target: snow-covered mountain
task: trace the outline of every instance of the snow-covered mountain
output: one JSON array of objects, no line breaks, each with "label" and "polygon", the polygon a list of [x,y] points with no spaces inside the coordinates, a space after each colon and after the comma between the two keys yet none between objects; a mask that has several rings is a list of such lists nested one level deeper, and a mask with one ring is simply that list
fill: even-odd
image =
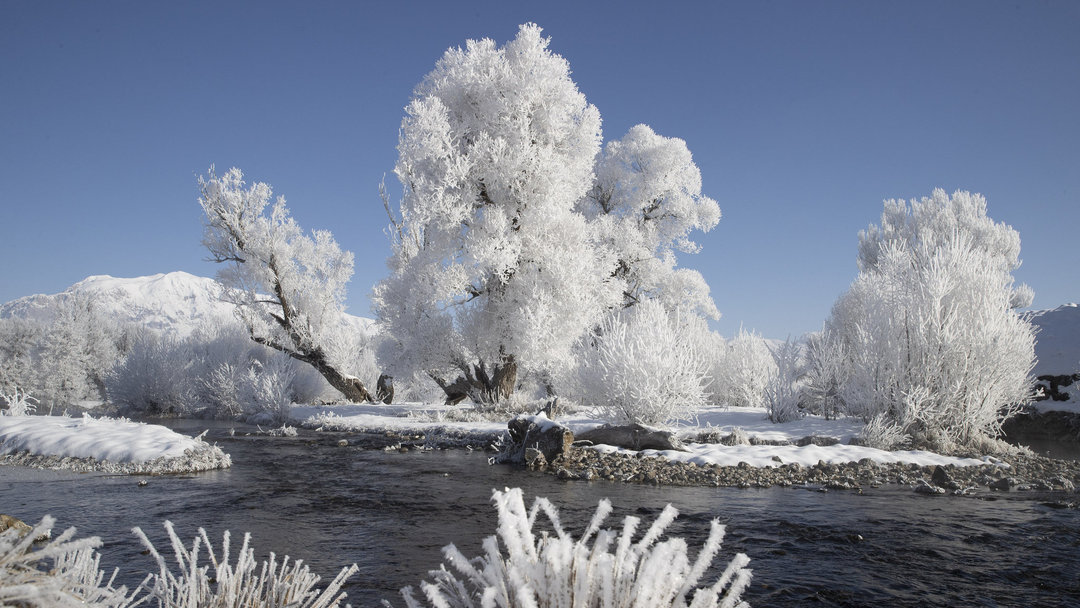
[{"label": "snow-covered mountain", "polygon": [[[116,278],[105,275],[91,276],[73,285],[59,294],[28,296],[0,305],[0,318],[14,317],[47,319],[52,316],[60,303],[79,294],[95,295],[97,304],[118,320],[135,322],[168,335],[179,338],[187,337],[198,327],[217,322],[236,322],[233,305],[221,299],[222,287],[216,280],[178,271],[171,273],[132,278]],[[349,323],[359,330],[371,332],[373,320],[347,315]]]},{"label": "snow-covered mountain", "polygon": [[1039,329],[1036,335],[1036,353],[1038,360],[1034,370],[1034,375],[1064,375],[1080,371],[1080,307],[1075,303],[1069,303],[1056,308],[1026,313],[1026,317]]}]

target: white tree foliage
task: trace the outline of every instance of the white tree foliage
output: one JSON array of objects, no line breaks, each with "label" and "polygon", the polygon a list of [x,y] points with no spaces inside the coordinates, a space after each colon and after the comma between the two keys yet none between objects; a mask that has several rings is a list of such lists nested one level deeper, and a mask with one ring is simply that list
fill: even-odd
[{"label": "white tree foliage", "polygon": [[1030,398],[1034,357],[1034,328],[1013,310],[1017,304],[1029,299],[1030,289],[1014,288],[1011,271],[1019,265],[1019,235],[1010,227],[987,218],[984,198],[961,191],[950,197],[938,189],[933,196],[910,204],[887,200],[881,228],[873,227],[860,235],[860,274],[835,305],[826,329],[840,338],[846,371],[841,398],[848,412],[875,421],[875,435],[885,437],[903,436],[949,444],[966,444],[998,434],[1001,422]]},{"label": "white tree foliage", "polygon": [[605,318],[596,334],[588,336],[578,380],[581,401],[595,407],[599,417],[615,424],[630,424],[661,425],[692,417],[706,402],[709,366],[705,354],[698,349],[698,336],[709,331],[704,320],[695,314],[678,310],[669,313],[658,300],[645,300],[637,305]]},{"label": "white tree foliage", "polygon": [[128,348],[135,332],[131,326],[122,324],[102,312],[95,296],[78,291],[59,300],[55,308],[39,318],[14,318],[0,319],[0,390],[10,391],[15,387],[33,393],[44,410],[49,411],[77,404],[82,401],[97,401],[105,398],[105,379],[109,371],[117,364]]},{"label": "white tree foliage", "polygon": [[789,422],[803,417],[805,413],[800,406],[801,391],[800,382],[802,367],[798,345],[789,338],[781,346],[769,348],[775,363],[775,373],[768,377],[764,389],[764,397],[768,418],[775,423]]},{"label": "white tree foliage", "polygon": [[388,262],[391,275],[375,287],[373,300],[384,335],[391,336],[385,352],[400,371],[424,370],[452,395],[469,396],[479,403],[499,401],[513,393],[518,367],[541,376],[570,367],[576,340],[597,325],[603,312],[619,303],[620,289],[611,276],[612,253],[596,246],[585,218],[574,207],[593,187],[593,166],[601,143],[600,116],[571,81],[568,62],[551,51],[538,26],[522,25],[516,38],[499,49],[492,40],[469,41],[464,49],[449,49],[416,90],[402,124],[396,173],[404,188],[398,217],[392,217],[393,254]]},{"label": "white tree foliage", "polygon": [[614,275],[624,282],[624,307],[648,299],[656,299],[662,302],[667,310],[693,310],[709,318],[719,318],[719,314],[709,294],[709,288],[700,273],[694,270],[676,268],[676,252],[697,253],[701,247],[689,238],[693,230],[707,232],[717,224],[721,214],[716,201],[701,194],[701,175],[684,140],[657,135],[648,125],[636,125],[620,140],[607,143],[597,163],[595,185],[579,207],[593,222],[599,238],[616,253],[617,263]]},{"label": "white tree foliage", "polygon": [[[740,596],[750,583],[749,557],[737,553],[711,586],[696,588],[720,549],[726,528],[713,519],[708,537],[696,558],[692,562],[684,538],[659,539],[679,512],[669,505],[635,543],[634,539],[641,521],[636,516],[625,517],[621,532],[600,528],[612,510],[611,502],[602,499],[586,531],[576,540],[561,527],[557,509],[546,499],[537,498],[530,510],[525,507],[520,488],[493,493],[499,518],[498,535],[484,539],[484,555],[469,561],[452,543],[442,550],[453,571],[444,567],[430,573],[435,582],[421,582],[422,597],[418,599],[410,586],[401,591],[408,608],[534,608],[554,606],[612,608],[685,608],[748,607]],[[552,531],[534,532],[541,511],[551,525]]]},{"label": "white tree foliage", "polygon": [[777,376],[777,364],[767,343],[760,335],[740,329],[739,333],[724,345],[719,362],[714,362],[712,366],[713,379],[711,400],[715,403],[738,407],[766,407],[766,387],[770,379]]},{"label": "white tree foliage", "polygon": [[330,350],[337,342],[336,335],[346,328],[343,322],[345,287],[353,271],[353,255],[339,247],[329,231],[315,231],[308,237],[290,216],[282,196],[271,205],[272,189],[266,183],[255,183],[246,189],[241,170],[234,168],[219,178],[211,169],[208,178],[200,178],[200,202],[207,219],[204,243],[216,262],[229,263],[218,274],[218,279],[226,288],[226,297],[235,305],[253,340],[279,350],[300,361],[310,364],[351,401],[365,401],[371,398],[360,379],[341,371],[333,362],[338,357]]}]

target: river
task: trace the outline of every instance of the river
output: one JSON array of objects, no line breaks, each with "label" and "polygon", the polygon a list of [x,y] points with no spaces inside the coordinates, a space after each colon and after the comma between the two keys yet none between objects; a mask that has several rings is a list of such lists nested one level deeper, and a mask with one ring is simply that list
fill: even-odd
[{"label": "river", "polygon": [[1080,510],[1051,504],[1079,500],[1080,496],[982,492],[968,497],[925,497],[904,487],[888,486],[859,493],[803,489],[669,488],[606,482],[561,481],[551,476],[502,465],[488,466],[485,454],[462,451],[384,452],[375,440],[339,448],[336,436],[303,431],[295,439],[228,434],[229,424],[177,420],[168,425],[193,435],[210,425],[209,438],[233,456],[231,470],[169,477],[124,477],[0,468],[0,511],[32,522],[49,513],[58,519],[58,529],[76,525],[80,536],[102,536],[102,566],[121,568],[121,580],[130,586],[155,566],[129,530],[139,525],[167,553],[162,521],[171,519],[188,545],[201,525],[217,543],[225,529],[233,531],[234,553],[245,531],[250,532],[258,557],[272,552],[301,559],[328,580],[343,566],[355,562],[361,568],[346,587],[353,608],[377,606],[383,597],[402,607],[397,589],[416,584],[441,562],[440,548],[453,541],[468,557],[479,554],[481,539],[495,532],[496,515],[490,501],[492,488],[521,487],[527,497],[547,496],[560,508],[564,527],[580,533],[601,498],[610,497],[615,509],[608,525],[615,528],[628,513],[651,521],[668,502],[682,513],[668,533],[687,538],[695,555],[713,517],[729,525],[718,566],[738,550],[749,554],[755,579],[745,597],[753,606],[1080,606]]}]

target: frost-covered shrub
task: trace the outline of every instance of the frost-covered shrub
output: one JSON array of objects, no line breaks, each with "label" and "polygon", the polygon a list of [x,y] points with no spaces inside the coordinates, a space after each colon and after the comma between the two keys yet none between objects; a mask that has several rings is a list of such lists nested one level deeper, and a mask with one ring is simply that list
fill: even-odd
[{"label": "frost-covered shrub", "polygon": [[759,335],[740,330],[739,334],[726,343],[726,348],[721,363],[713,365],[714,375],[712,401],[722,404],[740,407],[765,407],[765,389],[769,379],[777,375],[777,365],[766,341]]},{"label": "frost-covered shrub", "polygon": [[161,415],[166,414],[181,415],[190,414],[198,404],[199,386],[197,375],[191,372],[199,365],[188,342],[147,332],[137,339],[131,351],[117,367],[112,370],[106,379],[107,396],[111,402],[133,412],[149,415]]},{"label": "frost-covered shrub", "polygon": [[37,404],[38,400],[31,396],[29,392],[21,389],[17,386],[14,386],[9,393],[0,388],[0,399],[7,407],[8,409],[0,411],[0,415],[17,416],[26,416],[35,412],[37,408]]},{"label": "frost-covered shrub", "polygon": [[[345,581],[359,570],[355,564],[342,569],[326,588],[320,591],[314,587],[322,580],[298,560],[291,563],[287,555],[280,563],[272,552],[268,561],[257,562],[250,544],[250,534],[246,534],[235,563],[230,563],[230,533],[224,533],[220,554],[216,553],[204,529],[200,529],[190,548],[186,548],[169,521],[165,525],[178,568],[176,574],[139,527],[133,530],[157,564],[158,572],[150,576],[139,589],[147,595],[141,599],[161,608],[199,607],[316,608],[336,608],[347,594],[339,592]],[[199,565],[200,554],[205,551],[207,563]]]},{"label": "frost-covered shrub", "polygon": [[55,305],[41,311],[37,317],[0,319],[0,389],[9,391],[15,386],[33,393],[43,408],[50,411],[85,401],[97,401],[105,398],[104,378],[127,350],[136,332],[133,326],[120,323],[102,312],[96,297],[76,291],[57,301]]},{"label": "frost-covered shrub", "polygon": [[849,362],[843,351],[843,342],[835,332],[822,331],[808,335],[806,341],[806,358],[803,370],[803,384],[801,390],[801,402],[804,408],[811,413],[823,416],[827,419],[838,418],[846,409],[842,397],[842,391],[850,374]]},{"label": "frost-covered shrub", "polygon": [[0,533],[0,606],[10,606],[22,608],[122,608],[135,605],[133,596],[129,597],[125,587],[113,588],[115,573],[107,581],[100,567],[100,558],[95,549],[103,543],[96,537],[74,540],[75,528],[71,528],[44,544],[37,543],[37,539],[48,538],[55,522],[51,516],[45,516],[39,524],[29,531],[21,531],[14,526]]},{"label": "frost-covered shrub", "polygon": [[[646,532],[634,543],[640,519],[632,516],[625,517],[621,533],[600,527],[612,510],[611,502],[603,499],[582,537],[576,540],[561,527],[557,510],[547,499],[539,498],[527,511],[520,489],[510,489],[493,495],[499,516],[498,536],[487,537],[483,544],[485,554],[470,561],[451,543],[442,551],[453,572],[445,567],[430,573],[434,581],[420,584],[422,597],[418,599],[410,586],[401,591],[408,608],[466,606],[489,608],[579,606],[606,608],[724,607],[749,606],[740,597],[750,582],[749,557],[740,553],[735,556],[711,586],[696,588],[718,552],[726,529],[716,519],[711,522],[710,534],[695,560],[691,561],[685,539],[673,538],[658,542],[665,529],[678,514],[669,504]],[[537,520],[541,510],[551,526],[551,531],[536,532]]]},{"label": "frost-covered shrub", "polygon": [[596,408],[601,419],[616,423],[662,424],[691,416],[705,404],[708,364],[696,347],[694,335],[707,329],[703,320],[694,314],[677,311],[668,313],[658,301],[646,301],[607,317],[596,334],[584,343],[580,372],[580,400]]},{"label": "frost-covered shrub", "polygon": [[849,413],[871,421],[878,417],[899,428],[902,434],[923,443],[967,445],[998,433],[1002,421],[1030,398],[1034,357],[1034,333],[1031,324],[1015,312],[1014,306],[1024,301],[1030,290],[1014,287],[1011,273],[1019,264],[1019,236],[1010,226],[995,223],[986,215],[985,198],[960,191],[950,197],[938,189],[933,196],[907,206],[903,202],[887,201],[881,228],[873,226],[860,235],[860,274],[835,306],[825,331],[841,341],[843,384],[840,398]]},{"label": "frost-covered shrub", "polygon": [[777,348],[769,347],[776,366],[775,373],[767,378],[764,389],[764,397],[769,419],[775,423],[789,422],[803,417],[804,413],[800,408],[800,389],[799,382],[801,374],[801,369],[798,346],[789,339]]}]

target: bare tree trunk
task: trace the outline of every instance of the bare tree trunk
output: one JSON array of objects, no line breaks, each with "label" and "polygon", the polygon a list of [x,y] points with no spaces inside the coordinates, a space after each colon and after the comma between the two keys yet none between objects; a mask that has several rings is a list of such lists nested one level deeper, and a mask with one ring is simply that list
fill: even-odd
[{"label": "bare tree trunk", "polygon": [[299,361],[309,364],[324,377],[332,387],[342,393],[347,400],[354,403],[369,402],[374,402],[374,400],[360,379],[343,373],[332,366],[327,360],[325,353],[320,349],[300,351],[285,347],[271,340],[253,335],[252,340],[280,351]]},{"label": "bare tree trunk", "polygon": [[356,403],[367,402],[374,402],[374,400],[360,379],[350,375],[343,374],[325,362],[324,358],[320,356],[317,361],[308,360],[315,368],[328,382],[334,388],[341,392],[348,401]]},{"label": "bare tree trunk", "polygon": [[510,398],[515,390],[517,381],[517,364],[513,355],[506,355],[489,375],[486,365],[482,362],[464,367],[464,373],[450,384],[432,373],[431,378],[442,388],[447,397],[445,403],[449,405],[456,405],[469,396],[478,406],[489,406]]}]

